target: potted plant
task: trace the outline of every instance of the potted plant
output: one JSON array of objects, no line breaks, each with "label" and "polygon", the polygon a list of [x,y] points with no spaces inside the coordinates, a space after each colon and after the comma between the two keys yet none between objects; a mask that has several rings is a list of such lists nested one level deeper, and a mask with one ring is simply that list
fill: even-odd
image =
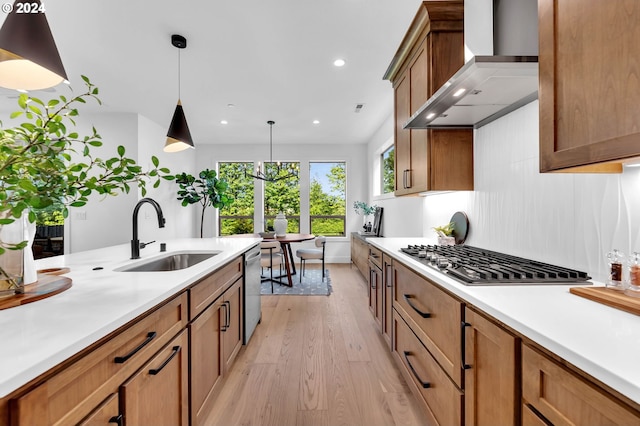
[{"label": "potted plant", "polygon": [[[86,86],[86,92],[68,98],[64,95],[45,101],[22,93],[18,99],[19,109],[10,115],[11,119],[26,119],[21,124],[7,129],[0,121],[0,291],[9,294],[22,291],[24,283],[20,261],[9,254],[31,254],[24,233],[12,238],[8,229],[22,224],[34,224],[38,212],[56,205],[60,208],[64,217],[68,217],[68,207],[80,207],[86,204],[91,194],[110,195],[129,192],[132,186],[137,186],[144,196],[146,192],[145,185],[148,178],[155,179],[154,188],[160,184],[160,179],[172,179],[167,168],[159,168],[159,160],[152,156],[153,169],[144,171],[133,159],[126,156],[125,147],[118,146],[116,155],[104,159],[95,155],[95,149],[102,145],[101,138],[94,127],[88,136],[81,136],[72,129],[79,114],[77,106],[93,99],[100,104],[97,87],[93,85],[87,77],[81,76]],[[13,274],[12,268],[19,272]]]},{"label": "potted plant", "polygon": [[449,222],[447,225],[435,227],[433,228],[436,232],[438,236],[438,245],[455,245],[455,238],[453,234],[455,230],[455,225],[453,222]]},{"label": "potted plant", "polygon": [[203,238],[203,227],[206,209],[210,206],[216,208],[220,208],[228,206],[232,204],[234,200],[227,192],[229,187],[228,182],[223,178],[218,178],[215,170],[206,169],[199,173],[198,178],[186,173],[176,174],[175,180],[179,187],[177,200],[181,200],[183,206],[187,206],[190,204],[200,203],[202,207],[200,226],[200,237]]},{"label": "potted plant", "polygon": [[378,207],[377,205],[373,205],[369,206],[369,205],[362,201],[354,201],[354,209],[357,215],[363,214],[363,227],[365,232],[371,232],[372,224],[371,226],[370,220],[367,224],[367,217],[371,215],[375,214]]}]

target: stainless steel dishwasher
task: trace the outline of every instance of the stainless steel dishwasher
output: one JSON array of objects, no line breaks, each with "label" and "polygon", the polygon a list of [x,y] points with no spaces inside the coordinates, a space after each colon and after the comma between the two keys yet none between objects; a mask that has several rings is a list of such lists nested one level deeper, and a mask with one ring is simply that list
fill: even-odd
[{"label": "stainless steel dishwasher", "polygon": [[261,318],[261,272],[260,259],[261,255],[260,246],[257,245],[244,253],[244,263],[245,267],[244,276],[244,322],[245,326],[243,343],[247,344]]}]

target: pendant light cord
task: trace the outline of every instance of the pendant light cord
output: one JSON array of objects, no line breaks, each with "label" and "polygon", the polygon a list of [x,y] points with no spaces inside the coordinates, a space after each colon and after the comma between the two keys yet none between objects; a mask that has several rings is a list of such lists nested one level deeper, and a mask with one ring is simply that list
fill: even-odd
[{"label": "pendant light cord", "polygon": [[179,101],[181,98],[181,61],[180,50],[182,49],[177,49],[178,51],[178,85]]}]

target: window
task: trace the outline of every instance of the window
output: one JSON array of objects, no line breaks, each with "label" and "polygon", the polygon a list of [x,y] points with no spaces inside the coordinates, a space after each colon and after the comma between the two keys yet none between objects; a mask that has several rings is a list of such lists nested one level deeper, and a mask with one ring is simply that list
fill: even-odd
[{"label": "window", "polygon": [[220,235],[228,235],[254,232],[254,179],[246,175],[245,171],[251,173],[253,169],[253,162],[221,162],[219,165],[219,176],[226,179],[229,184],[229,193],[235,200],[230,206],[220,209],[218,219],[218,227]]},{"label": "window", "polygon": [[394,146],[392,145],[386,150],[381,154],[381,193],[384,194],[389,193],[393,193],[395,188],[395,176],[394,172],[395,167],[395,163],[394,159],[395,155]]},{"label": "window", "polygon": [[[267,229],[272,229],[276,214],[283,212],[288,220],[287,233],[300,233],[300,181],[299,176],[300,166],[300,162],[282,162],[281,166],[284,171],[280,172],[286,174],[285,170],[293,169],[298,173],[298,177],[285,179],[273,182],[265,181],[264,186],[264,210],[266,225]],[[265,163],[267,172],[276,167],[275,163]]]},{"label": "window", "polygon": [[310,230],[312,234],[330,236],[344,236],[346,223],[346,162],[310,162]]}]

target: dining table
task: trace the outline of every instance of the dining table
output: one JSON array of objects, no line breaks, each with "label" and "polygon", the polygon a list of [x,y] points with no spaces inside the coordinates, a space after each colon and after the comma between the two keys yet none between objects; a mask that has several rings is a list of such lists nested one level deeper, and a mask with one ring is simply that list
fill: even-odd
[{"label": "dining table", "polygon": [[[291,244],[315,239],[315,235],[311,234],[297,233],[288,233],[283,236],[264,237],[258,233],[254,233],[252,234],[239,234],[231,235],[231,237],[252,237],[263,238],[263,241],[276,241],[280,243],[285,263],[285,268],[287,280],[286,282],[278,281],[283,284],[293,288],[293,280],[292,276],[297,274],[291,246]],[[280,276],[278,277],[273,277],[279,279],[284,278],[284,276]]]}]

